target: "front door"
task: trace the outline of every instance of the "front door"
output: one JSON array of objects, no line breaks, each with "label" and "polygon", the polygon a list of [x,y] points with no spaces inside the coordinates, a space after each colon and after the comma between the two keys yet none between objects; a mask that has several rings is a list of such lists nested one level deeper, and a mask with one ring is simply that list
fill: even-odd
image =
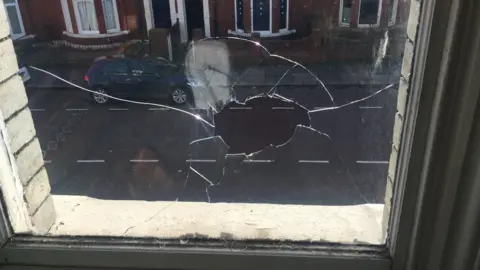
[{"label": "front door", "polygon": [[253,32],[254,32],[270,31],[270,0],[251,0],[252,2],[252,23],[253,21],[252,28]]},{"label": "front door", "polygon": [[170,9],[169,0],[152,0],[152,6],[155,25],[155,28],[170,28],[171,26],[171,22]]},{"label": "front door", "polygon": [[25,34],[23,23],[18,3],[18,0],[4,0],[4,4],[7,15],[8,20],[9,22],[11,35],[12,39],[16,39],[24,36]]}]

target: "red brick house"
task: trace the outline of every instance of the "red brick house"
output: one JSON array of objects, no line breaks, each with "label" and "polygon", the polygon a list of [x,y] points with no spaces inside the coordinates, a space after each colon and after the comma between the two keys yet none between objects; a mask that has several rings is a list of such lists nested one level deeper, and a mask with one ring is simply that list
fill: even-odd
[{"label": "red brick house", "polygon": [[34,36],[41,40],[50,40],[59,41],[68,45],[88,47],[111,46],[133,38],[139,38],[146,37],[145,14],[142,0],[5,0],[4,3],[10,23],[12,38],[17,39],[27,36]]}]

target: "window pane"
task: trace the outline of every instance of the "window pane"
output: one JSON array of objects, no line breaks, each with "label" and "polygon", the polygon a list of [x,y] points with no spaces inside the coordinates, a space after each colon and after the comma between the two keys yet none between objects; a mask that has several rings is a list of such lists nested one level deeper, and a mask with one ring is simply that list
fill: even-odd
[{"label": "window pane", "polygon": [[20,22],[17,11],[16,6],[6,6],[6,10],[7,12],[10,25],[12,34],[18,34],[22,33]]},{"label": "window pane", "polygon": [[378,20],[379,5],[380,1],[378,0],[361,0],[360,5],[359,20],[359,24],[363,24],[372,25],[377,24]]},{"label": "window pane", "polygon": [[395,0],[388,0],[388,14],[389,22],[393,22],[395,20],[394,16],[395,16],[394,10],[395,12],[397,1]]},{"label": "window pane", "polygon": [[280,14],[280,29],[283,29],[287,28],[287,10],[288,0],[280,0],[280,6],[279,10]]},{"label": "window pane", "polygon": [[242,30],[244,29],[243,16],[244,16],[243,9],[243,0],[235,0],[237,5],[236,8],[236,25],[237,29],[241,29]]},{"label": "window pane", "polygon": [[77,7],[80,18],[80,23],[82,24],[78,27],[83,31],[98,31],[98,28],[96,18],[95,9],[93,1],[80,1],[78,2],[77,3]]},{"label": "window pane", "polygon": [[350,24],[350,17],[352,4],[352,0],[344,0],[343,3],[342,15],[342,19],[341,22],[346,24]]},{"label": "window pane", "polygon": [[113,0],[102,0],[102,5],[104,13],[104,16],[106,28],[108,30],[114,30],[118,28],[115,15],[115,12]]},{"label": "window pane", "polygon": [[[118,21],[126,22],[124,31],[109,36],[96,25],[94,1],[71,0],[74,10],[72,21],[81,30],[99,32],[67,34],[52,28],[52,36],[66,41],[57,47],[47,46],[32,54],[18,56],[26,66],[44,66],[49,73],[31,70],[27,93],[43,158],[47,163],[45,181],[49,180],[57,217],[49,233],[53,235],[77,234],[158,237],[185,237],[193,232],[213,238],[264,239],[384,244],[381,220],[385,214],[385,194],[390,194],[393,179],[389,169],[392,144],[398,147],[398,132],[394,133],[394,123],[403,120],[397,114],[397,97],[407,18],[401,12],[394,28],[378,24],[373,31],[366,26],[356,27],[358,17],[362,23],[376,23],[379,1],[344,1],[246,0],[217,1],[185,0],[185,16],[176,16],[173,26],[163,24],[147,31],[155,22],[170,21],[177,10],[168,0],[152,0],[151,12],[143,10],[143,1],[125,1],[99,0],[107,29],[118,29]],[[196,29],[192,22],[205,22],[205,27]],[[122,12],[116,13],[115,3],[122,4]],[[398,1],[401,9],[407,10],[405,1]],[[196,40],[189,39],[189,31],[195,33]],[[60,77],[76,85],[66,84]],[[37,92],[35,87],[48,88]]]}]

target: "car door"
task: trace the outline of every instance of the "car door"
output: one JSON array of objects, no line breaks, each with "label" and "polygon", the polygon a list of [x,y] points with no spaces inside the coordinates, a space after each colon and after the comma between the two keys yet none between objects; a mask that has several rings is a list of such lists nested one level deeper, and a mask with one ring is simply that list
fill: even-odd
[{"label": "car door", "polygon": [[148,99],[153,98],[163,98],[168,96],[168,91],[169,87],[168,78],[165,73],[163,73],[161,69],[148,60],[142,59],[138,60],[131,60],[132,70],[132,75],[140,80],[139,86],[139,90],[141,97]]},{"label": "car door", "polygon": [[110,61],[104,66],[102,71],[102,75],[108,78],[108,82],[107,89],[110,94],[114,96],[125,97],[131,96],[132,89],[134,89],[138,81],[132,74],[127,61],[123,59],[116,59]]}]

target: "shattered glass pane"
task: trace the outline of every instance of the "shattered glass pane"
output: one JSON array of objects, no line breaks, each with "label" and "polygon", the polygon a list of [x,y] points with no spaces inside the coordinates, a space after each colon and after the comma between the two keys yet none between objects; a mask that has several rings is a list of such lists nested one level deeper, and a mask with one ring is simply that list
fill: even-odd
[{"label": "shattered glass pane", "polygon": [[[35,46],[36,50],[19,56],[21,65],[26,66],[30,77],[25,85],[53,196],[77,196],[119,202],[168,202],[172,204],[221,205],[267,204],[297,207],[306,206],[338,207],[343,211],[349,207],[383,207],[392,146],[400,134],[394,134],[393,126],[397,109],[397,91],[403,54],[405,14],[399,14],[394,26],[380,25],[373,31],[357,27],[350,15],[359,16],[359,24],[374,25],[392,12],[379,12],[379,0],[362,0],[359,5],[347,0],[325,7],[313,1],[209,1],[209,10],[196,10],[206,1],[176,1],[151,1],[151,11],[144,13],[142,5],[132,3],[122,6],[126,14],[119,14],[120,29],[100,46],[83,35],[74,47],[71,38],[78,36],[75,23],[68,42],[50,42]],[[122,228],[123,236],[131,233],[146,219],[133,217],[134,223]],[[377,212],[365,218],[375,223],[382,218]],[[97,18],[100,34],[110,28]],[[170,12],[172,2],[185,13]],[[389,11],[392,5],[405,5],[405,1],[389,1]],[[149,14],[154,18],[150,21],[137,14]],[[152,212],[165,214],[164,206]],[[172,27],[148,29],[153,26],[167,25]],[[56,232],[64,228],[57,221]]]}]

